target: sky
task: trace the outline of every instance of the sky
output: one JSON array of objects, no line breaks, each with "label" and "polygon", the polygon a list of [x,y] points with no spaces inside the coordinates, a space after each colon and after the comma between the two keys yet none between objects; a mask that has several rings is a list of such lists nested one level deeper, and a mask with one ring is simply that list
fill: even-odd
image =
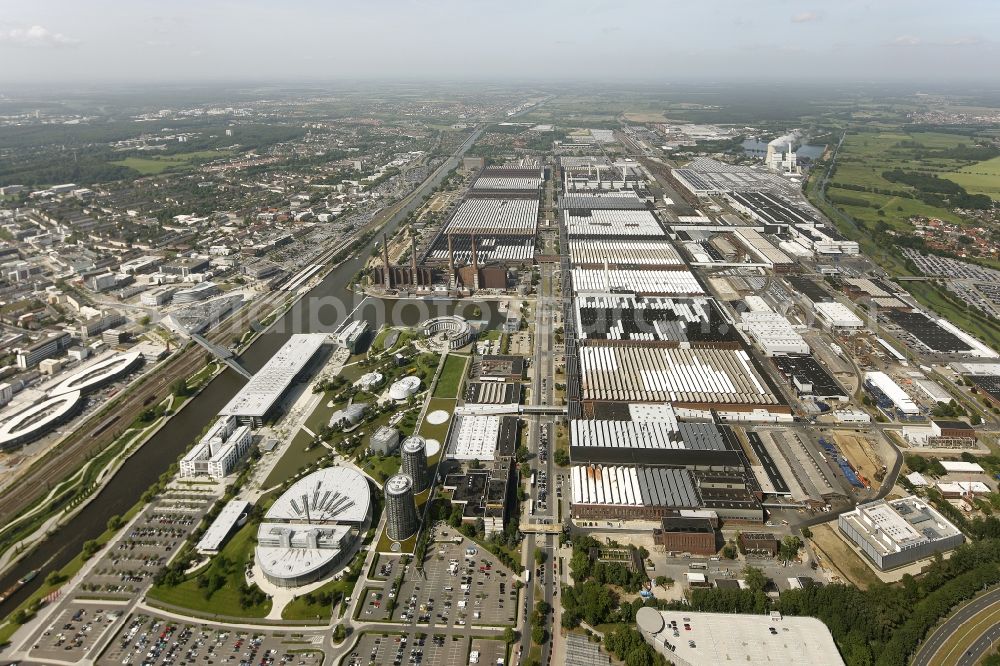
[{"label": "sky", "polygon": [[0,83],[260,81],[318,81],[350,79],[515,81],[577,80],[658,82],[706,80],[978,81],[995,84],[1000,63],[994,28],[1000,24],[999,0],[492,0],[0,0]]}]

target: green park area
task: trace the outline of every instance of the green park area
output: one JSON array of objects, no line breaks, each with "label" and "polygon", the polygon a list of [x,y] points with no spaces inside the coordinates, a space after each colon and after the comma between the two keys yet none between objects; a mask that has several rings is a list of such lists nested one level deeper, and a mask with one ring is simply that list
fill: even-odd
[{"label": "green park area", "polygon": [[220,616],[256,618],[265,617],[270,610],[271,600],[257,586],[247,586],[244,573],[247,562],[252,561],[257,523],[249,520],[226,544],[221,552],[202,570],[191,573],[179,581],[162,581],[149,590],[146,597],[155,605],[177,606],[202,617]]},{"label": "green park area", "polygon": [[155,175],[168,171],[182,171],[192,169],[198,164],[231,155],[231,151],[204,150],[170,155],[143,157],[129,157],[111,164],[133,169],[143,175]]},{"label": "green park area", "polygon": [[468,360],[467,356],[455,354],[449,354],[445,361],[433,393],[433,398],[457,398]]}]

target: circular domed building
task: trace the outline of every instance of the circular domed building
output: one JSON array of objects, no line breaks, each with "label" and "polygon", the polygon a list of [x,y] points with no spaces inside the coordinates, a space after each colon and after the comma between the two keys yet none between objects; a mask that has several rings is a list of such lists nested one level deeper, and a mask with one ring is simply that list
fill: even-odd
[{"label": "circular domed building", "polygon": [[258,529],[255,559],[266,579],[278,587],[298,587],[318,580],[349,564],[356,546],[370,526],[372,515],[371,493],[368,479],[357,470],[349,467],[330,467],[310,474],[292,485],[270,508]]},{"label": "circular domed building", "polygon": [[421,383],[420,378],[414,375],[409,375],[398,380],[391,385],[388,392],[389,398],[395,401],[404,401],[416,394],[420,387]]},{"label": "circular domed building", "polygon": [[466,319],[453,315],[447,315],[426,320],[420,325],[424,335],[430,338],[440,338],[447,343],[448,348],[454,350],[468,345],[473,339],[475,335],[472,327]]}]

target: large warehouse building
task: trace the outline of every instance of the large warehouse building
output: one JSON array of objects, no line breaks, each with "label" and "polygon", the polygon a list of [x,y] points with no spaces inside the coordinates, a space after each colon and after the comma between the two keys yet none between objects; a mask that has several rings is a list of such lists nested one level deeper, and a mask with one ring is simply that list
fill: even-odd
[{"label": "large warehouse building", "polygon": [[372,514],[371,493],[368,480],[356,469],[345,467],[329,467],[310,474],[296,482],[271,505],[258,529],[255,555],[257,564],[268,581],[280,587],[299,587],[323,578],[349,563],[361,538],[370,526]]},{"label": "large warehouse building", "polygon": [[289,388],[316,356],[328,339],[326,334],[294,334],[267,362],[225,407],[219,412],[220,416],[235,416],[242,422],[258,427],[271,415],[280,400]]},{"label": "large warehouse building", "polygon": [[714,300],[706,297],[684,298],[660,297],[641,297],[624,294],[587,293],[574,298],[576,312],[577,336],[582,339],[634,340],[638,341],[715,342],[733,341],[737,339],[733,326],[719,308]]},{"label": "large warehouse building", "polygon": [[692,273],[686,270],[612,270],[572,268],[572,278],[574,289],[578,292],[620,292],[640,295],[693,296],[705,294],[704,289]]},{"label": "large warehouse building", "polygon": [[766,615],[750,615],[727,613],[709,613],[685,611],[661,611],[649,606],[640,608],[636,616],[636,625],[643,638],[671,663],[677,666],[713,666],[721,664],[740,664],[744,666],[768,666],[808,662],[812,666],[843,666],[844,662],[839,653],[830,631],[818,618],[783,616],[776,612]]},{"label": "large warehouse building", "polygon": [[666,239],[636,240],[596,239],[570,239],[569,244],[569,252],[571,261],[574,266],[588,268],[645,266],[643,267],[676,266],[684,266],[683,260],[672,242]]},{"label": "large warehouse building", "polygon": [[739,405],[747,408],[780,406],[781,401],[745,351],[738,349],[694,348],[688,349],[634,344],[627,346],[608,346],[588,344],[579,349],[581,381],[581,396],[583,400],[641,402],[672,402],[675,406],[718,405]]},{"label": "large warehouse building", "polygon": [[666,233],[654,214],[647,210],[611,210],[602,208],[587,211],[573,210],[564,210],[564,218],[567,234],[571,237],[663,237]]},{"label": "large warehouse building", "polygon": [[881,500],[858,506],[855,510],[841,515],[838,519],[839,530],[851,541],[881,570],[897,568],[954,548],[964,542],[963,533],[923,500],[914,496],[891,501]]}]

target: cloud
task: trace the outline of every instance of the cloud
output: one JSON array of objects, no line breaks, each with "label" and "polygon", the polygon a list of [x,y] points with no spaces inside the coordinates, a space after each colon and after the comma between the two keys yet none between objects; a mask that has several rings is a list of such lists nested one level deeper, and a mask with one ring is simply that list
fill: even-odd
[{"label": "cloud", "polygon": [[921,45],[923,41],[919,38],[911,35],[902,35],[895,38],[889,42],[890,46],[908,47]]},{"label": "cloud", "polygon": [[51,31],[41,25],[35,25],[28,28],[13,28],[0,31],[0,43],[7,43],[19,46],[40,47],[60,47],[73,46],[79,44],[79,40],[68,37],[60,33]]},{"label": "cloud", "polygon": [[806,12],[800,13],[791,17],[791,21],[794,23],[803,23],[815,21],[819,19],[819,16],[816,12],[810,11]]},{"label": "cloud", "polygon": [[972,36],[964,36],[962,37],[958,37],[944,42],[944,45],[949,46],[975,46],[983,43],[980,38]]},{"label": "cloud", "polygon": [[945,47],[977,46],[985,43],[983,40],[974,36],[961,36],[949,39],[934,41],[929,41],[910,35],[904,35],[894,38],[886,44],[892,47],[915,47],[919,46],[936,48]]}]

